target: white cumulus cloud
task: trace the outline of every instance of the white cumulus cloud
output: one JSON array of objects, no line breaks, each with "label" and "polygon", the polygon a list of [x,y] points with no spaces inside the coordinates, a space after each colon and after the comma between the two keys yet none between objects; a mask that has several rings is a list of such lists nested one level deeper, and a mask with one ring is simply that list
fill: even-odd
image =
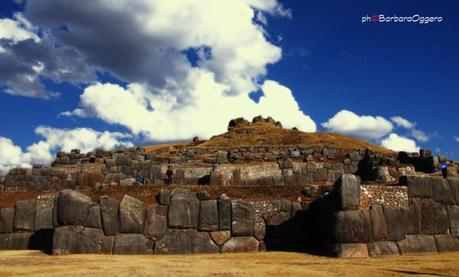
[{"label": "white cumulus cloud", "polygon": [[12,18],[4,18],[0,19],[0,40],[2,39],[9,40],[13,43],[30,39],[34,40],[36,42],[40,42],[40,38],[35,34],[35,29],[27,19],[20,13],[15,13]]},{"label": "white cumulus cloud", "polygon": [[417,146],[415,141],[410,139],[403,136],[400,136],[394,133],[391,133],[391,134],[380,142],[382,146],[395,151],[416,152],[418,152],[420,148]]},{"label": "white cumulus cloud", "polygon": [[390,133],[392,131],[393,127],[392,123],[383,117],[379,116],[358,115],[351,111],[345,110],[341,110],[326,122],[321,125],[330,131],[347,135],[349,135],[365,139],[379,139]]},{"label": "white cumulus cloud", "polygon": [[408,129],[410,129],[414,127],[415,125],[414,123],[402,117],[398,116],[395,116],[391,117],[391,119],[398,127],[402,127]]}]

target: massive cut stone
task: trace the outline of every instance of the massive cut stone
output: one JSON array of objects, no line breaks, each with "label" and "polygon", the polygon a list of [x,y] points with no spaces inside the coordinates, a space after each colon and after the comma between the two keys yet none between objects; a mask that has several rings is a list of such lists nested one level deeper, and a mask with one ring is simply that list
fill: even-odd
[{"label": "massive cut stone", "polygon": [[143,202],[125,194],[120,203],[119,214],[120,212],[121,233],[143,233],[144,227],[145,208]]},{"label": "massive cut stone", "polygon": [[189,229],[168,229],[165,236],[161,239],[156,242],[154,252],[161,254],[187,254],[191,253],[192,249],[192,244],[191,239],[193,235],[196,231]]},{"label": "massive cut stone", "polygon": [[409,199],[409,206],[407,207],[402,207],[402,218],[404,223],[405,233],[408,234],[419,234],[421,231],[421,223],[422,219],[421,208],[421,202],[419,198],[415,198],[413,199]]},{"label": "massive cut stone", "polygon": [[103,231],[101,229],[95,228],[91,228],[85,227],[87,228],[84,228],[81,234],[81,239],[79,253],[84,254],[93,254],[102,253],[102,245],[104,237]]},{"label": "massive cut stone", "polygon": [[216,245],[207,232],[195,232],[191,238],[191,240],[192,250],[191,248],[192,253],[219,253],[220,251],[220,247]]},{"label": "massive cut stone", "polygon": [[422,253],[437,253],[437,248],[433,236],[417,234],[415,235],[406,235],[406,238],[404,240],[397,242],[401,254]]},{"label": "massive cut stone", "polygon": [[162,238],[166,234],[167,228],[167,217],[168,207],[160,205],[148,205],[146,211],[145,224],[144,233],[147,237],[156,241]]},{"label": "massive cut stone", "polygon": [[341,258],[365,258],[369,256],[367,244],[363,243],[337,243],[339,244],[334,244],[332,248],[332,252],[333,256]]},{"label": "massive cut stone", "polygon": [[99,228],[102,228],[101,214],[100,210],[100,206],[94,206],[90,208],[85,227]]},{"label": "massive cut stone", "polygon": [[227,241],[231,238],[231,233],[228,231],[218,231],[214,232],[211,232],[210,235],[213,240],[217,245],[221,246]]},{"label": "massive cut stone", "polygon": [[378,257],[390,255],[399,255],[399,251],[396,243],[391,241],[376,241],[378,242],[369,243],[368,246],[369,255],[372,257]]},{"label": "massive cut stone", "polygon": [[371,220],[373,235],[374,239],[378,241],[381,240],[387,240],[389,236],[388,235],[387,225],[384,214],[382,205],[372,205],[369,210],[371,218]]},{"label": "massive cut stone", "polygon": [[386,205],[384,205],[383,208],[386,221],[389,238],[389,240],[394,241],[396,241],[403,240],[405,236],[404,223],[403,221],[400,207],[394,207]]},{"label": "massive cut stone", "polygon": [[219,224],[219,230],[225,231],[231,229],[231,201],[226,195],[222,195],[218,200],[218,208],[219,216],[218,220]]},{"label": "massive cut stone", "polygon": [[44,208],[38,208],[35,219],[35,230],[48,229],[52,229],[53,227],[53,211],[52,207],[46,207]]},{"label": "massive cut stone", "polygon": [[241,200],[232,201],[232,226],[231,231],[233,236],[252,236],[254,232],[255,218],[254,212],[252,206],[248,203]]},{"label": "massive cut stone", "polygon": [[1,208],[0,211],[0,233],[12,233],[13,231],[14,217],[15,212],[14,208]]},{"label": "massive cut stone", "polygon": [[166,205],[166,206],[170,204],[170,192],[165,190],[161,189],[158,195],[157,196],[157,200],[158,204],[162,205]]},{"label": "massive cut stone", "polygon": [[197,228],[198,219],[199,215],[199,208],[200,204],[197,198],[195,193],[185,189],[174,189],[171,194],[171,198],[170,203],[168,214],[169,222],[169,227],[174,228]]},{"label": "massive cut stone", "polygon": [[79,253],[80,249],[81,238],[81,234],[84,228],[85,227],[79,226],[62,226],[64,227],[59,227],[54,230],[53,240],[53,244],[52,255],[56,255]]},{"label": "massive cut stone", "polygon": [[143,234],[120,234],[115,237],[114,248],[113,253],[116,254],[152,254],[153,252],[154,242],[145,237]]},{"label": "massive cut stone", "polygon": [[221,251],[223,253],[249,252],[258,252],[259,246],[259,242],[254,237],[250,236],[248,237],[233,237],[230,239],[222,246]]},{"label": "massive cut stone", "polygon": [[339,211],[334,213],[334,225],[332,229],[332,238],[334,242],[347,243],[368,242],[371,237],[371,224],[368,218],[363,211]]},{"label": "massive cut stone", "polygon": [[115,199],[105,195],[99,199],[101,212],[103,228],[105,235],[109,236],[118,234],[119,230],[118,221],[118,203]]},{"label": "massive cut stone", "polygon": [[29,231],[33,231],[34,229],[34,221],[35,217],[36,209],[35,201],[31,201],[26,200],[22,201],[17,201],[16,204],[14,222],[14,230]]},{"label": "massive cut stone", "polygon": [[440,203],[447,204],[455,204],[455,200],[451,191],[450,185],[449,184],[447,180],[443,178],[432,178],[432,182],[433,196],[434,200]]},{"label": "massive cut stone", "polygon": [[57,206],[58,210],[58,218],[61,225],[84,225],[86,221],[89,211],[89,207],[93,206],[93,202],[90,197],[78,192],[69,189],[65,189],[60,192],[58,198]]},{"label": "massive cut stone", "polygon": [[113,250],[115,238],[117,236],[105,236],[102,241],[101,250],[103,254],[113,254]]},{"label": "massive cut stone", "polygon": [[198,228],[202,231],[214,231],[218,230],[218,211],[217,200],[206,200],[200,202],[200,207],[199,224]]},{"label": "massive cut stone", "polygon": [[451,192],[454,198],[457,205],[459,205],[459,178],[448,178],[448,182],[450,186],[451,190]]},{"label": "massive cut stone", "polygon": [[23,250],[28,249],[29,244],[32,233],[28,232],[23,232],[19,233],[0,234],[0,250]]},{"label": "massive cut stone", "polygon": [[451,232],[452,236],[459,238],[459,206],[451,205],[450,204],[447,208],[448,215]]},{"label": "massive cut stone", "polygon": [[408,178],[407,182],[408,190],[408,194],[409,198],[417,198],[415,197],[424,198],[432,198],[432,185],[431,178],[429,177],[411,177],[413,178]]},{"label": "massive cut stone", "polygon": [[360,196],[360,181],[355,175],[351,174],[343,174],[339,180],[335,184],[334,190],[337,197],[337,201],[336,205],[338,210],[356,210],[359,208]]},{"label": "massive cut stone", "polygon": [[422,233],[430,235],[435,234],[443,234],[447,233],[447,229],[449,228],[448,215],[445,206],[430,199],[423,199],[421,202],[422,219],[421,228]]},{"label": "massive cut stone", "polygon": [[453,237],[449,234],[445,234],[443,235],[436,235],[434,236],[437,248],[439,253],[446,252],[450,252],[459,251],[459,239]]}]

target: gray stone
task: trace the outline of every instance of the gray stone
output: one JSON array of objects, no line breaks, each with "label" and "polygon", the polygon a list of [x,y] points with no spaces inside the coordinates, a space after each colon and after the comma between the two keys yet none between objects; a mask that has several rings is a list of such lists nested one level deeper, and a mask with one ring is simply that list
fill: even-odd
[{"label": "gray stone", "polygon": [[114,243],[115,239],[116,236],[105,236],[102,241],[101,250],[103,254],[109,254],[109,255],[113,254]]},{"label": "gray stone", "polygon": [[452,236],[459,238],[459,206],[452,205],[448,205],[447,208],[448,215],[451,232]]},{"label": "gray stone", "polygon": [[11,233],[13,232],[14,218],[15,211],[14,208],[1,208],[0,211],[0,233]]},{"label": "gray stone", "polygon": [[174,189],[171,194],[170,206],[168,211],[169,227],[174,228],[197,228],[198,219],[199,215],[199,209],[200,203],[196,196],[196,193],[183,189]]},{"label": "gray stone", "polygon": [[106,236],[116,235],[119,231],[118,216],[118,203],[115,199],[105,195],[99,199],[100,205],[100,210],[101,212],[103,229]]},{"label": "gray stone", "polygon": [[122,233],[143,233],[144,227],[145,208],[143,202],[139,200],[128,195],[124,195],[120,203],[119,211],[120,215],[120,224]]},{"label": "gray stone", "polygon": [[145,226],[144,233],[147,237],[156,241],[164,237],[166,233],[167,229],[167,219],[168,207],[159,205],[149,205],[146,209]]},{"label": "gray stone", "polygon": [[120,234],[115,237],[114,248],[113,253],[116,254],[128,255],[137,254],[153,254],[154,242],[148,239],[142,234]]},{"label": "gray stone", "polygon": [[435,234],[442,234],[446,233],[449,227],[448,216],[445,206],[430,199],[423,199],[421,202],[422,219],[421,228],[422,233],[430,235]]},{"label": "gray stone", "polygon": [[212,239],[218,246],[222,246],[223,244],[231,238],[231,233],[228,231],[218,231],[214,232],[210,232],[210,235]]},{"label": "gray stone", "polygon": [[437,248],[440,253],[446,252],[450,252],[459,251],[459,239],[451,236],[450,234],[445,234],[443,235],[436,235],[434,236]]},{"label": "gray stone", "polygon": [[360,198],[360,181],[355,175],[351,174],[343,174],[340,180],[336,183],[334,189],[337,196],[337,210],[356,210],[359,208]]},{"label": "gray stone", "polygon": [[404,239],[405,235],[404,224],[402,218],[401,210],[400,207],[394,207],[386,205],[384,205],[383,208],[386,221],[389,238],[389,240],[394,241],[399,241]]},{"label": "gray stone", "polygon": [[188,254],[192,252],[192,237],[196,231],[189,229],[168,229],[165,236],[161,239],[156,242],[154,252],[160,254]]},{"label": "gray stone", "polygon": [[401,255],[416,253],[437,253],[437,249],[435,241],[433,236],[424,235],[420,234],[414,235],[406,235],[406,238],[404,240],[397,242]]},{"label": "gray stone", "polygon": [[53,229],[53,213],[52,215],[53,210],[52,207],[47,207],[43,208],[38,208],[35,219],[35,230],[48,229]]},{"label": "gray stone", "polygon": [[85,226],[87,227],[98,228],[102,228],[101,214],[100,210],[100,206],[94,206],[89,209],[89,212]]},{"label": "gray stone", "polygon": [[421,203],[419,198],[414,198],[416,199],[409,199],[409,206],[407,207],[403,207],[401,208],[405,231],[406,234],[419,234],[421,231],[421,223],[422,219],[421,208]]},{"label": "gray stone", "polygon": [[199,224],[198,229],[202,231],[217,231],[219,227],[218,226],[218,211],[217,200],[206,200],[200,202],[200,207]]},{"label": "gray stone", "polygon": [[0,250],[23,250],[28,249],[29,244],[32,233],[28,232],[23,232],[19,233],[0,234]]},{"label": "gray stone", "polygon": [[198,200],[202,201],[209,200],[210,198],[210,194],[206,191],[200,191],[196,193],[197,195]]},{"label": "gray stone", "polygon": [[369,243],[368,246],[369,255],[372,257],[378,257],[390,255],[399,255],[399,251],[396,243],[391,241],[376,241],[378,242]]},{"label": "gray stone", "polygon": [[221,248],[217,245],[215,243],[207,232],[195,232],[192,237],[191,240],[191,252],[194,253],[219,253]]},{"label": "gray stone", "polygon": [[58,218],[61,225],[84,225],[86,221],[89,211],[89,207],[93,206],[93,202],[90,197],[78,192],[69,189],[65,189],[60,192],[58,198],[57,204],[58,212]]},{"label": "gray stone", "polygon": [[34,222],[36,210],[35,201],[31,201],[25,200],[23,201],[17,201],[15,207],[14,228],[15,230],[28,231],[34,231]]},{"label": "gray stone", "polygon": [[459,205],[459,178],[448,178],[448,182],[450,186],[451,190],[451,192],[454,198],[457,205]]},{"label": "gray stone", "polygon": [[366,258],[369,256],[367,244],[365,243],[337,243],[339,244],[334,244],[332,247],[332,255],[336,257],[343,258]]},{"label": "gray stone", "polygon": [[221,252],[224,253],[229,253],[248,252],[258,252],[259,246],[259,242],[254,237],[250,236],[248,237],[233,237],[226,242],[222,247]]},{"label": "gray stone", "polygon": [[384,214],[382,205],[372,205],[369,210],[371,218],[371,220],[373,235],[374,239],[378,241],[381,240],[387,240],[389,236],[388,235],[387,225]]},{"label": "gray stone", "polygon": [[81,248],[80,247],[81,239],[84,228],[83,226],[64,226],[55,228],[53,238],[53,246],[52,253],[53,255],[72,254],[79,253]]},{"label": "gray stone", "polygon": [[165,190],[161,189],[158,195],[158,199],[157,199],[159,204],[162,205],[166,205],[166,206],[170,204],[170,192]]},{"label": "gray stone", "polygon": [[250,203],[245,202],[241,200],[236,200],[231,202],[232,210],[232,217],[231,231],[233,236],[250,236],[254,234],[255,217],[253,209]]},{"label": "gray stone", "polygon": [[369,242],[371,237],[371,224],[368,218],[363,211],[339,211],[334,213],[334,225],[331,231],[332,233],[332,241],[340,243],[354,243]]},{"label": "gray stone", "polygon": [[409,198],[417,198],[415,197],[424,198],[432,198],[432,185],[431,178],[427,177],[413,177],[407,179],[408,193]]},{"label": "gray stone", "polygon": [[231,201],[225,194],[225,197],[220,197],[217,202],[218,202],[218,210],[219,216],[218,220],[219,224],[219,230],[225,231],[231,229]]},{"label": "gray stone", "polygon": [[447,204],[455,204],[455,200],[451,191],[450,185],[449,184],[447,180],[443,178],[432,178],[432,182],[433,196],[434,200],[440,203]]}]

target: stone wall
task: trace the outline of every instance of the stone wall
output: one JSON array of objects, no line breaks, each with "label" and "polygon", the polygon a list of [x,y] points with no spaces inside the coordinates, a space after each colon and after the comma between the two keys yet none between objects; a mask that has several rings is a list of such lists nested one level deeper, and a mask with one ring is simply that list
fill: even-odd
[{"label": "stone wall", "polygon": [[360,204],[360,208],[368,208],[373,205],[387,205],[397,207],[407,207],[409,203],[408,198],[408,190],[406,186],[395,186],[373,185],[361,185]]}]

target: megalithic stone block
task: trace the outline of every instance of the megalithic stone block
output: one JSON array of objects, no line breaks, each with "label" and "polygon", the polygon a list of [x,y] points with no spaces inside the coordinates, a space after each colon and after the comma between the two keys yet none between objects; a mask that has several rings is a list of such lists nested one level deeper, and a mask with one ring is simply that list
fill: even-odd
[{"label": "megalithic stone block", "polygon": [[88,216],[90,207],[94,205],[92,199],[88,196],[76,191],[68,189],[60,191],[58,198],[57,205],[58,218],[61,225],[84,225]]},{"label": "megalithic stone block", "polygon": [[31,201],[25,200],[23,201],[18,201],[17,200],[15,209],[14,228],[15,230],[26,231],[33,231],[34,229],[34,224],[36,209],[35,201]]},{"label": "megalithic stone block", "polygon": [[15,209],[13,208],[1,208],[0,211],[0,233],[12,233],[13,231],[14,219]]},{"label": "megalithic stone block", "polygon": [[232,214],[231,216],[232,220],[232,224],[231,231],[233,236],[251,236],[254,234],[255,222],[255,216],[253,208],[250,203],[240,200],[235,200],[231,202],[232,206]]},{"label": "megalithic stone block", "polygon": [[103,229],[106,236],[110,236],[115,235],[119,233],[118,206],[118,202],[114,198],[104,195],[99,200],[101,212]]},{"label": "megalithic stone block", "polygon": [[199,210],[200,203],[195,193],[185,189],[174,189],[171,194],[171,198],[170,203],[168,214],[169,223],[169,227],[174,228],[192,228],[196,229],[198,224]]},{"label": "megalithic stone block", "polygon": [[143,233],[144,227],[145,207],[143,202],[130,196],[125,195],[121,201],[119,211],[120,215],[121,231],[123,233]]},{"label": "megalithic stone block", "polygon": [[344,174],[335,184],[334,190],[336,197],[336,206],[337,210],[356,210],[359,208],[360,200],[360,181],[355,175],[351,174]]}]

